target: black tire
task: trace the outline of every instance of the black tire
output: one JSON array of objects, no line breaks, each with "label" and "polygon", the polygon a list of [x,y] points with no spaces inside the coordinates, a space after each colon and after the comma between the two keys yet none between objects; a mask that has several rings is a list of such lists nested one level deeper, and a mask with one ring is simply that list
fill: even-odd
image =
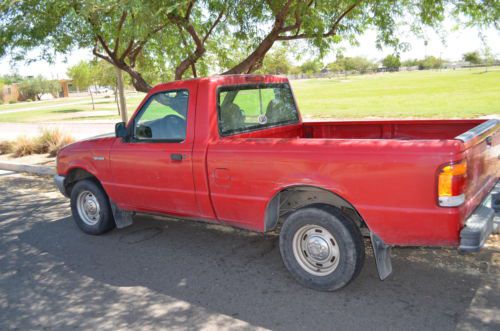
[{"label": "black tire", "polygon": [[[364,263],[365,253],[363,238],[356,224],[336,208],[325,205],[315,205],[297,210],[288,216],[281,229],[280,236],[280,250],[283,261],[286,267],[295,279],[304,286],[321,291],[335,291],[347,285],[358,276]],[[320,257],[327,252],[333,251],[337,252],[335,256],[325,260],[326,265],[331,264],[332,272],[328,269],[320,271],[323,266],[324,262],[319,260],[322,264],[315,263],[318,269],[313,271],[307,269],[317,268],[310,261],[315,257]],[[310,246],[311,240],[317,233],[325,238],[332,238],[324,240],[327,246]],[[314,232],[303,233],[308,228]],[[313,274],[313,272],[324,272],[324,274]],[[297,249],[294,254],[294,245]],[[312,249],[308,255],[307,250]],[[326,229],[323,234],[321,229]],[[293,240],[297,233],[296,241]]]},{"label": "black tire", "polygon": [[[71,207],[73,219],[78,227],[85,233],[93,235],[99,235],[107,232],[115,228],[115,224],[108,198],[102,187],[92,180],[81,180],[75,184],[71,191]],[[85,221],[85,216],[83,216],[79,213],[78,202],[80,195],[85,195],[92,198],[92,200],[98,203],[98,211],[93,214],[94,218],[89,221]]]}]

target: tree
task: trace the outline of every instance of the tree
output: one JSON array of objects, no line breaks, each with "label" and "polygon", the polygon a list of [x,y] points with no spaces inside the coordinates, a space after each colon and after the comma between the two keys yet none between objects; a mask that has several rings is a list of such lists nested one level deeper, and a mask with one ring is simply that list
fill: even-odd
[{"label": "tree", "polygon": [[323,65],[319,59],[312,59],[314,60],[309,60],[300,65],[300,69],[301,73],[308,74],[314,74],[320,72],[323,67]]},{"label": "tree", "polygon": [[[42,47],[41,57],[51,60],[55,53],[67,53],[76,47],[92,49],[95,56],[108,62],[129,75],[135,88],[140,91],[148,91],[152,83],[146,76],[181,78],[188,76],[196,77],[200,72],[208,72],[208,67],[227,74],[236,73],[251,73],[262,67],[266,55],[276,43],[303,40],[321,55],[343,40],[355,42],[357,37],[369,28],[378,30],[377,46],[387,45],[399,50],[403,45],[397,35],[397,28],[403,20],[416,32],[424,26],[436,27],[447,16],[460,17],[462,22],[469,25],[498,25],[500,9],[496,1],[472,0],[463,1],[445,0],[436,1],[420,0],[364,0],[187,0],[183,1],[167,0],[138,1],[134,0],[90,0],[82,1],[60,0],[8,0],[0,3],[0,57],[10,52],[15,59],[25,59],[28,50],[38,47]],[[144,64],[154,64],[153,68],[140,65],[141,60]]]},{"label": "tree", "polygon": [[416,59],[410,59],[402,62],[402,66],[407,67],[412,67],[419,66],[420,62],[420,60]]},{"label": "tree", "polygon": [[485,36],[481,34],[480,36],[483,47],[482,48],[484,67],[485,65],[485,72],[488,72],[488,66],[492,66],[493,65],[495,61],[495,57],[493,54]]},{"label": "tree", "polygon": [[19,91],[23,98],[24,99],[40,100],[41,96],[44,94],[49,93],[53,95],[57,95],[60,89],[60,85],[58,81],[45,79],[41,76],[37,76],[37,77],[25,79],[19,84]]},{"label": "tree", "polygon": [[395,55],[387,55],[382,61],[383,66],[387,68],[398,68],[401,66],[401,62],[399,56]]},{"label": "tree", "polygon": [[472,52],[468,52],[463,54],[462,59],[473,64],[479,64],[482,62],[481,57],[478,51],[474,51]]},{"label": "tree", "polygon": [[267,74],[287,74],[291,72],[292,66],[287,56],[287,49],[284,47],[279,47],[276,49],[269,53],[264,60],[263,65],[259,72]]},{"label": "tree", "polygon": [[79,63],[69,68],[67,72],[68,77],[72,80],[73,85],[75,85],[79,89],[85,90],[89,88],[93,83],[93,67],[91,63],[87,61],[80,61]]},{"label": "tree", "polygon": [[85,61],[81,61],[77,64],[69,68],[67,73],[70,78],[75,86],[79,89],[87,89],[90,95],[92,102],[92,107],[95,111],[95,107],[94,98],[92,92],[93,91],[89,88],[93,85],[94,81],[95,70],[93,64],[90,62]]},{"label": "tree", "polygon": [[427,69],[437,69],[441,68],[442,64],[443,64],[443,60],[434,56],[428,56],[424,59],[419,61],[419,68],[420,70]]}]

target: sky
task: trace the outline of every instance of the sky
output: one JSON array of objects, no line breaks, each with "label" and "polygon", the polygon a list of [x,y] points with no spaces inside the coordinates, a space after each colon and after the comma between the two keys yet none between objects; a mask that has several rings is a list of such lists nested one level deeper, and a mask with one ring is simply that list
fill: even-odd
[{"label": "sky", "polygon": [[[480,31],[478,28],[454,29],[454,23],[447,20],[439,31],[429,30],[424,32],[428,45],[424,47],[424,39],[417,37],[412,34],[402,32],[401,39],[410,44],[410,50],[400,54],[402,60],[417,58],[423,58],[431,55],[452,61],[459,61],[463,53],[477,50],[481,51],[484,47],[479,36]],[[0,58],[0,75],[9,74],[16,72],[24,76],[31,75],[41,75],[49,79],[62,79],[67,78],[66,72],[68,68],[82,60],[89,60],[93,58],[91,50],[77,49],[68,54],[57,56],[54,64],[50,64],[44,61],[38,61],[30,63],[20,62],[13,64],[8,57]],[[377,61],[394,52],[390,49],[379,50],[375,47],[376,33],[373,29],[368,31],[358,38],[359,46],[351,46],[347,44],[341,44],[344,56],[363,56],[371,60]],[[498,58],[500,57],[500,31],[491,28],[480,32],[486,37],[485,39],[493,54]],[[335,52],[333,50],[323,61],[328,63],[335,60]],[[38,53],[35,49],[29,56],[34,56]]]}]

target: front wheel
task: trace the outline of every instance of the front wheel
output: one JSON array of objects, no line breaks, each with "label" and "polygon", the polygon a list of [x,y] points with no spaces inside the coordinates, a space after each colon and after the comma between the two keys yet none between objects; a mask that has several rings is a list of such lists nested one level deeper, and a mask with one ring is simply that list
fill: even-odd
[{"label": "front wheel", "polygon": [[358,275],[363,265],[365,255],[363,238],[357,226],[338,209],[330,206],[318,205],[318,206],[302,208],[292,213],[284,222],[280,235],[280,250],[284,264],[296,280],[303,285],[316,290],[327,291],[333,291],[344,287]]},{"label": "front wheel", "polygon": [[111,230],[115,227],[115,223],[112,214],[108,198],[106,194],[102,188],[92,180],[84,180],[77,182],[71,191],[71,207],[73,218],[78,227],[84,232],[88,234],[97,235],[102,234]]}]

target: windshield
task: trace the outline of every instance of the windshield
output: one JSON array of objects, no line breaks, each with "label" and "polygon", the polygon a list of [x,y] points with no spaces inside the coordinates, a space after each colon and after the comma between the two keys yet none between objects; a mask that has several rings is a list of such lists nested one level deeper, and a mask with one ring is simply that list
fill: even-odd
[{"label": "windshield", "polygon": [[297,123],[299,118],[290,87],[288,84],[261,84],[257,85],[226,86],[218,88],[218,103],[219,129],[222,135],[228,135],[236,133],[251,131],[286,124]]}]

